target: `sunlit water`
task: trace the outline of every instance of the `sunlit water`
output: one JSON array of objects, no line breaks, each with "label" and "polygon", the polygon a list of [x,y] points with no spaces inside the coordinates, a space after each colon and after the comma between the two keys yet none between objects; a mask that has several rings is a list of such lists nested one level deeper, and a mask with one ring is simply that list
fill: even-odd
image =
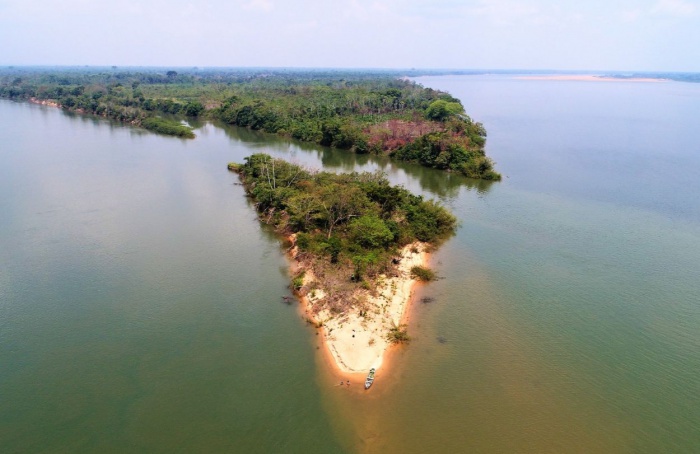
[{"label": "sunlit water", "polygon": [[[0,102],[0,444],[2,452],[493,452],[611,452],[616,453],[697,452],[700,447],[700,141],[700,86],[680,83],[647,84],[528,81],[492,76],[421,78],[426,86],[449,90],[489,132],[488,152],[506,178],[492,185],[430,170],[281,140],[239,129],[200,125],[193,142],[164,137],[35,105]],[[288,281],[286,259],[274,236],[257,223],[254,211],[225,164],[261,150],[313,167],[337,170],[385,170],[393,181],[443,202],[461,219],[460,231],[433,256],[433,265],[443,279],[419,289],[418,295],[435,298],[430,304],[415,301],[410,324],[411,345],[395,350],[370,392],[338,387],[324,362],[314,330],[304,324],[296,308],[282,303]]]}]

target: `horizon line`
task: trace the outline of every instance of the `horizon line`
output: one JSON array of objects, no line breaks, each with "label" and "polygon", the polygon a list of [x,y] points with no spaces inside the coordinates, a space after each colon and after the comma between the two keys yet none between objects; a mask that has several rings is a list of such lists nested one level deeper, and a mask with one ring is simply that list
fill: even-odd
[{"label": "horizon line", "polygon": [[562,69],[540,68],[534,69],[512,68],[452,68],[430,67],[343,67],[331,66],[327,67],[321,66],[217,66],[195,65],[140,65],[74,64],[0,64],[0,70],[7,69],[45,69],[49,68],[64,69],[79,69],[88,68],[111,69],[168,69],[193,70],[271,70],[282,71],[286,70],[295,71],[369,71],[400,72],[404,71],[413,72],[469,72],[482,74],[495,73],[552,73],[583,74],[604,73],[627,74],[631,73],[638,74],[642,73],[651,74],[661,73],[670,74],[700,74],[700,71],[664,70],[577,69]]}]

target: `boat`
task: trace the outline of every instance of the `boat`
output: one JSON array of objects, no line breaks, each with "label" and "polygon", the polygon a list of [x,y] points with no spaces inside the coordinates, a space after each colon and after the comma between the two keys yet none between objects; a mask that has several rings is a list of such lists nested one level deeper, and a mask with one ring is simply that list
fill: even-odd
[{"label": "boat", "polygon": [[369,389],[372,384],[374,380],[375,374],[375,368],[371,368],[367,377],[365,381],[365,389]]}]

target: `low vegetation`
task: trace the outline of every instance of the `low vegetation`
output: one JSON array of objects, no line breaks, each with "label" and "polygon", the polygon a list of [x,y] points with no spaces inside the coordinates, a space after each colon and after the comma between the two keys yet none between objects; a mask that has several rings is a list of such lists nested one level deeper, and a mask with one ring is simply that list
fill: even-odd
[{"label": "low vegetation", "polygon": [[435,280],[437,278],[434,271],[428,268],[420,266],[415,266],[411,268],[411,275],[416,279],[426,282]]},{"label": "low vegetation", "polygon": [[306,272],[302,271],[292,279],[292,288],[296,291],[300,291],[304,283],[304,279],[305,273]]},{"label": "low vegetation", "polygon": [[176,121],[168,120],[158,117],[147,117],[141,121],[141,126],[149,130],[163,134],[186,138],[194,138],[195,136],[191,127],[182,124]]},{"label": "low vegetation", "polygon": [[394,344],[403,343],[408,343],[411,339],[407,332],[407,326],[402,324],[402,325],[392,327],[389,331],[387,335],[387,339],[390,343]]}]

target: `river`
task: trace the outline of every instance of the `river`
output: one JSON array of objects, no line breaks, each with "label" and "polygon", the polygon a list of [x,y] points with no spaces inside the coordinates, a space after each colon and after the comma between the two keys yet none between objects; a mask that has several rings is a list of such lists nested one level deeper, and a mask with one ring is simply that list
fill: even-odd
[{"label": "river", "polygon": [[[671,82],[652,83],[525,80],[503,76],[421,77],[423,85],[450,91],[488,131],[487,151],[505,177],[501,183],[484,183],[414,166],[288,141],[241,129],[198,123],[195,141],[169,138],[43,106],[0,101],[0,434],[2,452],[525,452],[692,453],[700,446],[700,193],[700,128],[700,85]],[[273,234],[259,225],[253,209],[225,164],[260,150],[313,167],[337,171],[383,169],[393,182],[441,201],[456,213],[462,226],[431,260],[441,279],[419,289],[410,314],[411,345],[393,350],[387,369],[367,394],[355,386],[340,388],[324,363],[316,333],[282,297],[289,295],[286,258]]]}]

